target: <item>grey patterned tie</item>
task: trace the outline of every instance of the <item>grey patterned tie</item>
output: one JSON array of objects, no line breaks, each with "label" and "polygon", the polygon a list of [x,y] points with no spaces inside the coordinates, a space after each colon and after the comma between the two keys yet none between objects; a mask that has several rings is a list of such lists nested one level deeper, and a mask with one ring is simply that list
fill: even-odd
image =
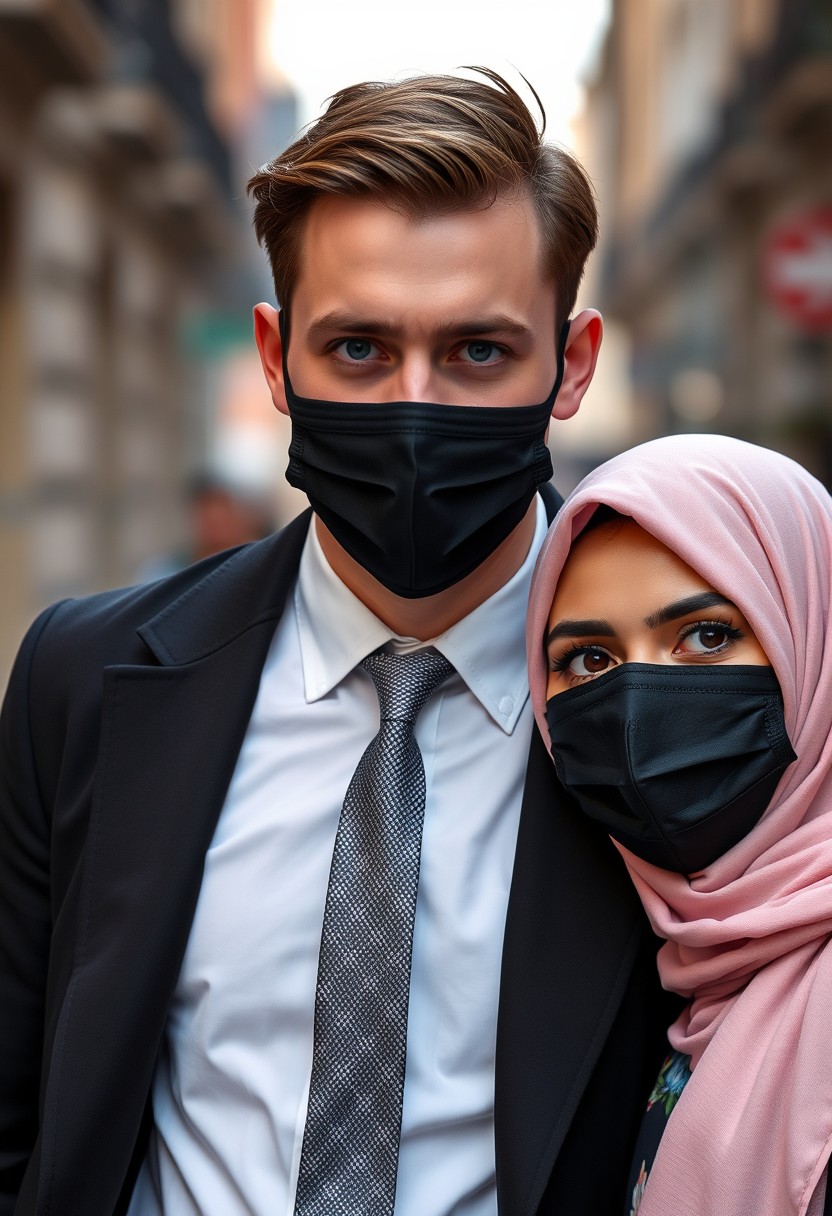
[{"label": "grey patterned tie", "polygon": [[391,1216],[394,1210],[404,1082],[411,954],[425,801],[425,779],[422,758],[413,734],[417,716],[434,691],[454,670],[439,653],[420,651],[405,655],[375,652],[360,663],[376,685],[380,706],[381,727],[363,754],[348,788],[338,826],[326,900],[317,983],[312,1074],[295,1203],[295,1216]]}]

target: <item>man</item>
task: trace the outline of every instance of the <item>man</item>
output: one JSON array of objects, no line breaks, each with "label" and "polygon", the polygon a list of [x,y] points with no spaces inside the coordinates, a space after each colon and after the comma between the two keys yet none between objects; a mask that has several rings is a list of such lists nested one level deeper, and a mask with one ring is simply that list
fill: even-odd
[{"label": "man", "polygon": [[19,655],[2,718],[1,1038],[2,1211],[80,1216],[269,1212],[474,1216],[619,1212],[634,1133],[663,1049],[651,940],[616,853],[563,803],[548,756],[533,735],[522,637],[533,560],[556,504],[544,440],[549,421],[575,413],[594,370],[602,324],[591,310],[568,319],[597,224],[589,184],[570,156],[544,145],[521,98],[495,74],[487,82],[433,77],[343,90],[314,127],[253,179],[256,229],[270,256],[281,310],[257,306],[256,339],[275,406],[293,417],[289,479],[307,489],[313,509],[275,537],[204,562],[159,584],[57,606],[35,623]]}]

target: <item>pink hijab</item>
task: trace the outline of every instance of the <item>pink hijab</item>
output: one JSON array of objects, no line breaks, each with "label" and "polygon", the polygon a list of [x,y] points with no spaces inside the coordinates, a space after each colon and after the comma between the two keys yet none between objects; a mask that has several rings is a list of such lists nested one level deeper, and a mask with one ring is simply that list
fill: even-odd
[{"label": "pink hijab", "polygon": [[670,1119],[645,1190],[639,1216],[798,1216],[823,1210],[821,1183],[832,1146],[832,841],[832,629],[828,626],[832,588],[832,501],[826,490],[799,465],[774,452],[722,436],[680,436],[656,440],[619,456],[590,474],[567,500],[541,549],[532,586],[527,635],[532,696],[537,722],[547,746],[545,632],[556,583],[571,544],[600,502],[630,516],[740,607],[765,649],[782,689],[787,732],[799,759],[787,769],[763,818],[747,837],[694,878],[664,871],[619,848],[654,929],[665,941],[657,957],[662,984],[692,1000],[668,1034],[674,1048],[692,1057],[692,1075]]}]

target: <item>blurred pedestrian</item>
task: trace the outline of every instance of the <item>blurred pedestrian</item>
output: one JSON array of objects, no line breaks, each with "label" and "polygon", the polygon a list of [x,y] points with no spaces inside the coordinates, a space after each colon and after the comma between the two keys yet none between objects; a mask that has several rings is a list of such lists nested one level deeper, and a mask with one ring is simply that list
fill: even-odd
[{"label": "blurred pedestrian", "polygon": [[233,485],[216,474],[207,472],[194,475],[186,488],[188,537],[186,545],[179,552],[154,558],[144,563],[138,573],[138,582],[150,582],[168,576],[195,562],[232,548],[263,538],[272,531],[272,521],[264,504],[251,493]]}]

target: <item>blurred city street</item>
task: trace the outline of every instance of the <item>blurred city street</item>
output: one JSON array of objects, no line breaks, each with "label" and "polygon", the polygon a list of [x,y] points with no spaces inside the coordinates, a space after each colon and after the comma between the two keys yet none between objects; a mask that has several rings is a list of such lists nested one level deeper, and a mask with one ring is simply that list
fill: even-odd
[{"label": "blurred city street", "polygon": [[[485,63],[525,90],[524,75],[547,108],[547,134],[575,149],[593,179],[600,203],[602,238],[579,296],[579,307],[598,306],[608,323],[598,375],[577,417],[550,428],[557,485],[565,493],[593,466],[623,448],[664,433],[719,430],[792,454],[828,485],[832,485],[832,12],[825,0],[598,0],[582,4],[520,2],[401,5],[315,0],[292,6],[285,0],[0,0],[0,669],[1,687],[26,625],[48,602],[154,576],[204,551],[208,533],[231,545],[281,525],[304,504],[283,479],[289,424],[272,406],[252,339],[251,307],[275,293],[251,228],[246,180],[284,147],[336,89],[354,82]],[[212,514],[199,536],[195,503],[207,486]]]}]

